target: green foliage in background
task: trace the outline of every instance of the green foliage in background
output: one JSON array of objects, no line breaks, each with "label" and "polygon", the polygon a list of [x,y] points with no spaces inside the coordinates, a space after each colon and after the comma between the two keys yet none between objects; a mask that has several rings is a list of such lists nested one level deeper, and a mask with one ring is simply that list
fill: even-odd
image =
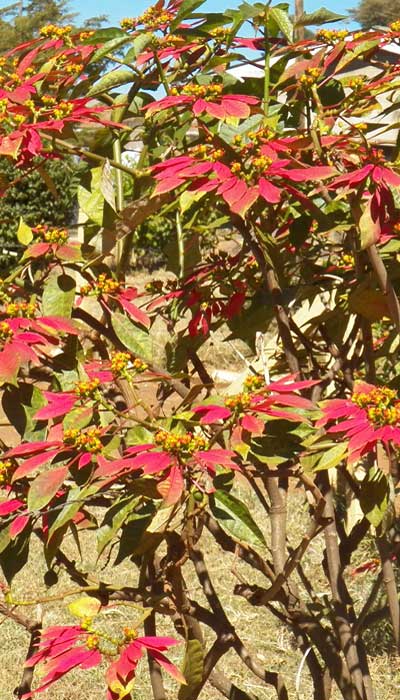
[{"label": "green foliage in background", "polygon": [[71,159],[55,160],[47,160],[46,165],[32,170],[31,174],[21,176],[21,170],[4,158],[0,158],[0,186],[4,194],[0,199],[0,270],[10,269],[14,263],[15,258],[12,254],[20,249],[16,234],[21,216],[28,225],[48,224],[60,226],[68,226],[72,224],[76,215],[76,192],[78,184],[78,173],[82,168]]}]

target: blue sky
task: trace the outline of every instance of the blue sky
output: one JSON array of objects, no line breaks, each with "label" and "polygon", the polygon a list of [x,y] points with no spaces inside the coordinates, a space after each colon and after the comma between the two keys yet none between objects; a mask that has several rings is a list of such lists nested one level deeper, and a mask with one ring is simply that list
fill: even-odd
[{"label": "blue sky", "polygon": [[[108,15],[112,23],[117,23],[124,17],[137,15],[148,6],[152,4],[156,0],[116,0],[112,2],[105,0],[70,0],[70,6],[72,10],[77,12],[84,18],[100,14],[104,14]],[[306,12],[310,12],[324,5],[337,13],[346,14],[349,7],[359,4],[357,0],[314,0],[304,0]],[[241,0],[207,0],[205,7],[209,11],[218,11],[226,9],[228,7],[234,7],[240,4]],[[0,7],[10,4],[13,0],[0,0]],[[278,4],[278,1],[272,4]]]}]

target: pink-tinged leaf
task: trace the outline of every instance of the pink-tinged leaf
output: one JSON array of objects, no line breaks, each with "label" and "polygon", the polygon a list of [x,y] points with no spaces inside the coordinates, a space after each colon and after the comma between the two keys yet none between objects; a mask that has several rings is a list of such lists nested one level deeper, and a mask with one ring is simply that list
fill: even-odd
[{"label": "pink-tinged leaf", "polygon": [[229,319],[231,319],[238,314],[239,314],[243,307],[243,305],[246,299],[246,294],[243,292],[235,292],[231,297],[224,309],[224,316]]},{"label": "pink-tinged leaf", "polygon": [[239,100],[235,99],[230,99],[228,97],[223,100],[223,106],[226,112],[227,116],[239,118],[247,118],[250,114],[250,109],[248,105]]},{"label": "pink-tinged leaf", "polygon": [[136,306],[121,296],[119,298],[119,302],[125,311],[135,320],[139,323],[149,329],[151,322],[149,316]]},{"label": "pink-tinged leaf", "polygon": [[71,243],[56,247],[55,252],[56,257],[61,260],[72,261],[78,261],[82,258],[81,244],[72,242]]},{"label": "pink-tinged leaf", "polygon": [[10,526],[9,533],[12,540],[16,538],[25,528],[29,524],[30,520],[30,515],[18,515],[15,519]]},{"label": "pink-tinged leaf", "polygon": [[137,454],[141,452],[147,452],[152,449],[154,449],[154,444],[152,443],[146,443],[148,444],[135,445],[131,447],[129,447],[126,451],[127,454]]},{"label": "pink-tinged leaf", "polygon": [[253,187],[248,189],[244,196],[234,204],[230,208],[232,212],[237,214],[243,218],[248,210],[254,203],[258,198],[259,194],[258,187]]},{"label": "pink-tinged leaf", "polygon": [[173,505],[180,500],[184,487],[184,480],[180,468],[175,463],[169,471],[167,476],[157,484],[157,489],[164,501],[165,505]]},{"label": "pink-tinged leaf", "polygon": [[44,255],[49,251],[50,247],[51,246],[47,243],[41,242],[36,242],[38,243],[34,243],[27,248],[26,254],[27,256],[35,258],[40,257]]},{"label": "pink-tinged leaf", "polygon": [[83,468],[89,464],[92,460],[93,455],[91,454],[93,453],[85,452],[79,458],[78,463],[78,467],[79,469]]},{"label": "pink-tinged leaf", "polygon": [[374,168],[372,175],[372,179],[379,182],[383,181],[385,183],[394,187],[400,187],[400,175],[399,175],[389,168],[376,165]]},{"label": "pink-tinged leaf", "polygon": [[40,325],[45,327],[50,328],[58,332],[62,332],[68,334],[77,335],[79,331],[78,330],[73,321],[63,318],[56,316],[47,316],[36,319]]},{"label": "pink-tinged leaf", "polygon": [[0,517],[7,515],[14,512],[20,508],[24,507],[24,503],[18,499],[12,499],[8,501],[4,501],[0,503]]},{"label": "pink-tinged leaf", "polygon": [[[43,679],[43,685],[36,689],[35,693],[39,693],[44,691],[57,680],[74,668],[78,666],[86,669],[91,668],[99,664],[102,659],[100,652],[96,649],[90,650],[83,646],[67,650],[62,656],[51,660],[46,663],[46,671],[49,671]],[[29,694],[24,697],[29,697]]]},{"label": "pink-tinged leaf", "polygon": [[213,102],[208,102],[200,98],[193,106],[193,110],[196,115],[205,112],[209,115],[217,119],[224,119],[227,115],[226,110],[224,104],[220,104]]},{"label": "pink-tinged leaf", "polygon": [[167,650],[171,647],[181,644],[181,641],[171,637],[157,636],[146,636],[137,638],[136,643],[146,647],[148,649],[155,649],[159,651],[163,651]]},{"label": "pink-tinged leaf", "polygon": [[202,424],[210,424],[220,420],[224,420],[230,417],[231,413],[230,409],[226,408],[222,406],[214,405],[209,405],[205,406],[200,406],[193,409],[193,413],[201,415],[200,422]]},{"label": "pink-tinged leaf", "polygon": [[28,494],[28,508],[33,511],[40,510],[50,502],[60,488],[68,474],[68,466],[63,466],[53,469],[51,469],[40,474],[31,484]]},{"label": "pink-tinged leaf", "polygon": [[44,396],[48,400],[48,404],[44,407],[38,410],[34,416],[34,420],[46,420],[65,415],[71,411],[77,400],[76,394],[68,393],[55,394],[50,392],[43,392]]},{"label": "pink-tinged leaf", "polygon": [[152,197],[175,189],[181,185],[186,181],[178,177],[174,177],[168,178],[166,177],[159,181],[156,186],[153,192]]},{"label": "pink-tinged leaf", "polygon": [[16,375],[19,369],[21,363],[21,359],[18,353],[13,348],[11,343],[6,343],[3,350],[0,353],[0,383],[8,382],[12,381]]},{"label": "pink-tinged leaf", "polygon": [[138,456],[133,460],[135,463],[135,468],[139,463],[142,465],[143,473],[150,474],[157,473],[166,469],[170,466],[172,458],[169,453],[161,452],[150,452],[143,455]]},{"label": "pink-tinged leaf", "polygon": [[41,451],[49,448],[58,445],[58,442],[36,441],[38,442],[25,443],[12,448],[5,453],[4,457],[14,457],[23,456],[29,454],[34,454]]},{"label": "pink-tinged leaf", "polygon": [[33,456],[27,459],[13,472],[12,479],[13,483],[19,479],[29,474],[39,467],[50,462],[55,456],[59,454],[60,449],[55,450],[51,450],[40,453]]},{"label": "pink-tinged leaf", "polygon": [[149,653],[167,673],[180,683],[180,684],[187,685],[186,680],[181,671],[163,654],[157,650],[148,648]]},{"label": "pink-tinged leaf", "polygon": [[242,427],[246,430],[253,435],[259,436],[263,434],[265,426],[264,422],[262,420],[248,414],[247,414],[242,417],[241,422]]},{"label": "pink-tinged leaf", "polygon": [[286,176],[291,180],[297,182],[305,182],[311,180],[317,180],[326,178],[334,176],[337,172],[333,167],[327,166],[312,166],[304,168],[294,168],[286,171]]},{"label": "pink-tinged leaf", "polygon": [[226,466],[234,469],[238,469],[238,465],[232,459],[237,456],[233,451],[229,450],[221,449],[212,449],[204,451],[197,451],[195,454],[196,458],[208,464]]},{"label": "pink-tinged leaf", "polygon": [[260,178],[258,185],[260,194],[267,202],[272,203],[279,203],[281,196],[281,190],[277,187],[264,178]]},{"label": "pink-tinged leaf", "polygon": [[237,178],[231,178],[218,189],[218,194],[221,194],[226,202],[231,207],[244,197],[249,189],[244,181]]},{"label": "pink-tinged leaf", "polygon": [[17,156],[21,146],[23,140],[23,136],[17,132],[9,136],[5,136],[0,139],[0,155],[10,156],[15,159]]}]

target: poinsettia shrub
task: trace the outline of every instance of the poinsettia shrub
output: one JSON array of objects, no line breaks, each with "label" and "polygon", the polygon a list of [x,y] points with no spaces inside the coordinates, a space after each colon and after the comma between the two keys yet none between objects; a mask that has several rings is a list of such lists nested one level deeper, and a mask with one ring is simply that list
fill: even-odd
[{"label": "poinsettia shrub", "polygon": [[[181,700],[198,698],[209,684],[225,697],[253,700],[250,682],[237,687],[236,662],[260,688],[286,700],[293,685],[300,696],[303,666],[307,665],[314,699],[327,700],[339,693],[346,700],[372,700],[374,693],[365,636],[373,621],[389,618],[395,650],[400,647],[399,599],[396,584],[400,417],[398,375],[400,170],[396,147],[389,161],[378,145],[393,137],[398,71],[385,52],[398,51],[400,24],[368,33],[323,29],[301,42],[284,6],[244,5],[224,13],[206,13],[197,0],[161,0],[138,17],[123,19],[121,27],[74,35],[69,28],[44,27],[38,39],[14,49],[2,59],[0,155],[15,161],[23,178],[33,164],[75,154],[88,166],[78,186],[78,202],[84,216],[85,242],[71,240],[65,228],[42,222],[18,223],[24,255],[1,286],[0,367],[3,412],[14,430],[1,446],[0,561],[4,576],[0,612],[28,632],[24,670],[15,694],[22,699],[41,694],[74,669],[84,674],[97,666],[105,669],[103,688],[109,700],[134,697],[138,661],[146,655],[154,700],[165,699],[164,671],[174,678],[174,695]],[[233,554],[233,569],[225,572],[225,587],[254,616],[267,620],[271,614],[292,633],[300,664],[294,680],[282,659],[279,672],[259,662],[256,639],[244,641],[232,612],[215,585],[207,557],[210,536],[216,552]],[[125,275],[133,238],[147,222],[165,218],[174,223],[173,271],[137,285]],[[32,600],[14,594],[14,578],[25,571],[32,541],[40,550],[49,588],[62,571],[72,588]],[[301,494],[308,521],[297,542],[288,528],[288,508],[293,504],[292,485]],[[70,552],[71,537],[79,554],[96,537],[99,567],[88,574]],[[214,251],[198,255],[199,226],[223,234]],[[133,571],[121,587],[99,562],[105,560]],[[216,367],[217,338],[224,338],[236,364]],[[338,16],[324,10],[302,18],[300,24],[325,24]],[[346,521],[334,484],[345,483],[351,495]],[[362,575],[370,578],[370,590],[361,600],[353,581]],[[134,162],[122,157],[134,134],[138,153]],[[59,625],[49,618],[47,603],[57,600],[60,610]],[[322,548],[321,561],[310,569],[310,545]],[[173,664],[168,651],[180,642],[181,665]],[[374,550],[365,561],[366,542],[374,541]],[[187,576],[197,576],[198,586],[187,586]],[[243,492],[258,508],[250,513]]]}]

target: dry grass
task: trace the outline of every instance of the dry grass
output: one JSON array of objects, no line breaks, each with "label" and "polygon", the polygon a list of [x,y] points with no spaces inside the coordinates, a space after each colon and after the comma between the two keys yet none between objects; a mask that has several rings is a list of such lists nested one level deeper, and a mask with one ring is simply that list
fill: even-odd
[{"label": "dry grass", "polygon": [[[272,671],[280,671],[286,679],[290,700],[312,700],[312,688],[306,667],[301,674],[299,695],[296,694],[296,678],[301,660],[301,653],[296,649],[291,633],[266,609],[252,607],[242,598],[232,595],[232,588],[237,579],[229,573],[234,566],[254,584],[258,581],[257,575],[245,565],[234,561],[233,555],[219,551],[209,537],[205,535],[203,545],[210,573],[229,617],[246,645],[264,667]],[[397,658],[387,653],[391,643],[389,629],[384,624],[370,633],[370,663],[378,700],[398,700],[400,687],[400,664]],[[9,620],[3,620],[0,630],[0,699],[13,698],[13,690],[18,683],[28,641],[26,633]],[[85,672],[73,672],[60,681],[43,696],[48,700],[102,700],[104,687],[102,678],[103,668]],[[33,544],[29,565],[17,576],[13,588],[16,601],[19,596],[25,600],[48,595],[54,595],[73,588],[64,574],[60,575],[59,582],[47,592],[43,582],[45,570],[38,545]],[[275,700],[275,692],[249,673],[232,651],[222,659],[219,666],[237,685],[252,692],[259,700]],[[310,575],[319,596],[329,596],[326,580],[319,574],[323,548],[322,534],[312,542],[304,562],[305,569]],[[295,545],[299,541],[307,516],[302,494],[294,489],[290,492],[289,529],[291,544]],[[115,567],[106,566],[101,573],[101,578],[116,585],[136,585],[136,571],[128,562]],[[87,545],[84,549],[86,558],[82,563],[71,540],[67,542],[66,551],[74,557],[82,570],[94,572],[95,550],[93,533],[86,533]],[[373,574],[367,574],[355,579],[347,576],[359,610],[373,581]],[[45,604],[45,626],[73,620],[56,602]],[[134,700],[151,700],[145,661],[141,663]],[[268,523],[251,494],[242,489],[242,493],[260,526],[268,538]],[[201,589],[190,564],[185,568],[185,576],[190,596],[204,602]],[[126,606],[113,613],[114,620],[129,622],[133,613]],[[201,700],[215,700],[220,696],[213,688],[205,688]],[[167,679],[168,700],[177,700],[177,686]],[[158,631],[175,634],[168,620],[162,620]],[[171,655],[178,664],[181,660],[182,648]],[[35,615],[35,607],[21,609],[26,613]],[[339,700],[340,696],[336,693],[333,700]]]}]

